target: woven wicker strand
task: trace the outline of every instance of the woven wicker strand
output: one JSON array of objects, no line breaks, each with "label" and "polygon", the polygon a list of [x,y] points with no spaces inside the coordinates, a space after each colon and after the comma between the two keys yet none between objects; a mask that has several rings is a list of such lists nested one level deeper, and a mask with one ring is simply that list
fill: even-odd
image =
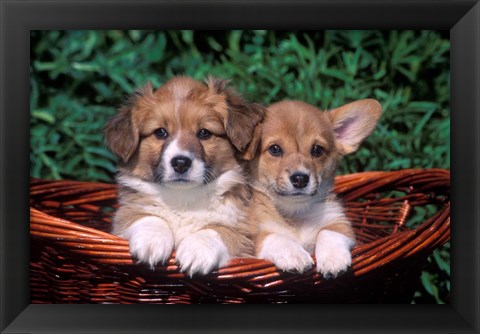
[{"label": "woven wicker strand", "polygon": [[[30,180],[31,286],[31,303],[38,303],[307,303],[410,303],[422,269],[432,251],[450,239],[450,174],[447,170],[434,169],[420,170],[412,169],[390,172],[368,172],[338,176],[335,183],[335,191],[344,203],[357,235],[358,243],[352,251],[352,265],[347,272],[334,279],[326,279],[312,269],[303,274],[279,272],[269,261],[243,258],[231,260],[227,266],[205,276],[189,277],[178,270],[174,253],[167,264],[157,266],[154,271],[132,259],[127,241],[109,233],[112,213],[116,208],[117,192],[116,185],[90,182]],[[416,216],[418,210],[433,213],[420,223],[409,222]]]}]

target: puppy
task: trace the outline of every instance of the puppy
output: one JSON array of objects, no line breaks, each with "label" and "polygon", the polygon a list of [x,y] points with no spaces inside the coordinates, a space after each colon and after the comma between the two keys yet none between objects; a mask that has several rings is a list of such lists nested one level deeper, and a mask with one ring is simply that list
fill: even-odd
[{"label": "puppy", "polygon": [[253,256],[252,227],[246,216],[252,195],[239,159],[239,154],[251,141],[255,127],[263,117],[264,109],[259,105],[247,103],[234,91],[226,87],[226,81],[209,78],[205,84],[187,77],[175,77],[154,91],[149,84],[137,91],[106,125],[105,134],[107,146],[120,158],[118,178],[120,206],[113,219],[113,233],[128,240],[131,254],[139,260],[153,267],[158,263],[165,263],[176,249],[176,259],[182,271],[190,274],[205,274],[226,264],[230,258]]},{"label": "puppy", "polygon": [[283,101],[272,105],[267,109],[263,123],[256,128],[254,138],[245,153],[244,158],[250,160],[250,171],[255,189],[255,212],[259,230],[256,243],[256,257],[270,260],[281,270],[303,272],[314,264],[310,254],[316,254],[316,270],[326,276],[335,276],[346,269],[351,263],[351,249],[355,242],[354,233],[341,205],[332,192],[336,168],[342,156],[356,151],[359,145],[374,129],[381,113],[381,106],[376,100],[364,99],[342,106],[329,112],[323,112],[308,104],[298,101]]}]

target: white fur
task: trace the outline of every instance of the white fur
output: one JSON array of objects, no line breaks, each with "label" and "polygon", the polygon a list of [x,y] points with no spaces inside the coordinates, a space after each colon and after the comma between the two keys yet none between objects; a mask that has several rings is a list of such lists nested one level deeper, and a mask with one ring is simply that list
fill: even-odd
[{"label": "white fur", "polygon": [[[190,151],[181,149],[178,144],[178,139],[175,139],[168,144],[162,156],[162,166],[164,170],[163,180],[166,186],[174,188],[182,188],[182,189],[195,187],[203,183],[203,179],[205,171],[205,163],[199,159]],[[183,174],[176,173],[171,164],[171,160],[177,156],[183,156],[192,159],[192,166]],[[174,181],[180,178],[185,179],[189,181],[189,183],[177,182]]]},{"label": "white fur", "polygon": [[129,240],[130,253],[141,262],[149,264],[152,270],[157,263],[165,263],[169,258],[172,252],[174,244],[174,240],[173,235],[165,221],[157,217],[152,216],[148,216],[140,219],[127,228],[121,236],[122,237]]},{"label": "white fur", "polygon": [[304,196],[306,197],[297,197],[279,196],[275,194],[272,198],[275,206],[278,210],[281,215],[287,217],[295,217],[301,215],[305,212],[309,210],[312,205],[312,201],[309,195]]},{"label": "white fur", "polygon": [[294,271],[302,273],[314,264],[312,257],[307,251],[305,251],[301,244],[294,239],[287,236],[276,233],[272,233],[264,239],[260,250],[258,254],[258,258],[266,259],[274,263],[276,267],[284,271]]},{"label": "white fur", "polygon": [[239,166],[222,174],[215,180],[207,184],[202,184],[188,190],[171,188],[161,184],[146,181],[134,176],[122,175],[117,178],[117,182],[122,185],[135,190],[143,194],[153,196],[158,203],[158,206],[165,206],[173,210],[180,211],[196,211],[208,208],[217,203],[224,194],[237,184],[245,184],[246,182]]},{"label": "white fur", "polygon": [[310,254],[315,253],[317,261],[317,270],[327,277],[331,275],[336,276],[351,264],[351,255],[350,251],[355,241],[342,234],[328,230],[322,230],[328,225],[347,220],[341,205],[335,201],[325,201],[310,204],[303,210],[296,211],[296,216],[287,218],[288,223],[271,221],[261,222],[259,226],[260,230],[271,233],[264,240],[259,252],[258,257],[270,260],[280,269],[286,271],[297,271],[302,272],[313,264]]},{"label": "white fur", "polygon": [[299,241],[298,234],[297,230],[291,225],[289,224],[285,224],[285,222],[279,222],[271,220],[269,220],[265,221],[259,222],[259,227],[261,231],[269,233],[276,233],[284,235],[287,235]]},{"label": "white fur", "polygon": [[187,273],[191,276],[196,273],[206,274],[217,268],[225,265],[229,260],[229,255],[228,250],[220,236],[216,231],[209,229],[205,229],[189,235],[185,237],[178,247],[176,253],[176,259],[180,266],[181,271]]},{"label": "white fur", "polygon": [[287,235],[295,240],[303,246],[307,252],[312,253],[314,252],[317,236],[322,229],[330,224],[342,221],[347,221],[342,206],[338,203],[334,201],[308,203],[304,210],[295,211],[296,215],[295,217],[288,216],[284,218],[291,222],[288,224],[271,221],[260,222],[259,226],[262,231]]},{"label": "white fur", "polygon": [[340,273],[348,268],[351,264],[351,253],[350,251],[354,244],[354,241],[350,238],[340,233],[328,230],[323,230],[318,234],[315,252],[317,263],[317,272],[321,273],[325,276],[331,275],[335,277]]},{"label": "white fur", "polygon": [[[244,184],[244,178],[239,166],[224,173],[216,180],[208,184],[186,190],[168,188],[162,185],[145,181],[131,176],[119,176],[117,181],[124,186],[137,190],[149,198],[150,205],[141,204],[125,203],[125,205],[134,210],[147,213],[155,216],[160,220],[167,222],[172,234],[176,246],[180,247],[184,239],[190,240],[189,236],[200,233],[205,226],[221,222],[223,226],[235,227],[238,221],[244,218],[245,213],[241,211],[234,202],[223,196],[231,187],[237,184]],[[190,274],[194,274],[196,270],[204,270],[208,263],[201,266],[194,262],[188,268]],[[222,264],[224,259],[215,258],[216,254],[212,253],[212,262]],[[182,249],[193,250],[187,246],[183,246]],[[196,251],[193,251],[192,256],[197,256]],[[203,260],[207,256],[203,253]]]},{"label": "white fur", "polygon": [[317,236],[322,229],[331,224],[348,221],[348,220],[344,213],[343,207],[337,201],[325,201],[317,203],[307,212],[300,216],[302,220],[301,226],[299,230],[299,237],[303,246],[304,246],[309,253],[313,253],[315,248],[316,240]]}]

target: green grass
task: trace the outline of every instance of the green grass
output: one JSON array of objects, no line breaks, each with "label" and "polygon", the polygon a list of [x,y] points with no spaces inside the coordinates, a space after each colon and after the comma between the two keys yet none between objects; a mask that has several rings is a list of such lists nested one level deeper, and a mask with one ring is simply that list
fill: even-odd
[{"label": "green grass", "polygon": [[[429,31],[322,31],[316,32],[258,31],[31,31],[31,92],[30,107],[31,145],[30,151],[31,175],[38,178],[112,181],[115,170],[115,159],[103,144],[102,129],[107,118],[113,115],[126,96],[148,81],[157,87],[174,75],[185,74],[201,80],[209,75],[230,79],[234,87],[249,99],[267,104],[286,98],[303,100],[326,110],[360,98],[376,98],[381,102],[384,111],[378,127],[357,152],[346,158],[341,165],[340,173],[374,170],[394,170],[408,168],[450,168],[449,67],[450,45],[447,32]],[[427,273],[422,278],[423,288],[417,292],[416,302],[444,302],[449,291],[449,250],[445,247],[433,253]]]}]

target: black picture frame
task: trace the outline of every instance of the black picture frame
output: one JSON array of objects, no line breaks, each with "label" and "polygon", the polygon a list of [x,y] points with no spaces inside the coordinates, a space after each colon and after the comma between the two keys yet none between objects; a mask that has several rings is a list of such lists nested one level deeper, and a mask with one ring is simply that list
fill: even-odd
[{"label": "black picture frame", "polygon": [[[344,333],[368,332],[423,333],[479,333],[479,243],[479,190],[480,42],[480,4],[474,0],[388,1],[375,0],[227,1],[70,1],[0,0],[1,43],[0,84],[0,223],[0,276],[0,330],[4,333],[77,333],[224,332],[301,333],[305,332]],[[255,305],[233,306],[210,305],[172,306],[150,305],[30,305],[28,273],[29,241],[28,193],[29,167],[29,42],[31,29],[234,29],[425,29],[450,30],[451,42],[451,124],[452,226],[451,305]]]}]

